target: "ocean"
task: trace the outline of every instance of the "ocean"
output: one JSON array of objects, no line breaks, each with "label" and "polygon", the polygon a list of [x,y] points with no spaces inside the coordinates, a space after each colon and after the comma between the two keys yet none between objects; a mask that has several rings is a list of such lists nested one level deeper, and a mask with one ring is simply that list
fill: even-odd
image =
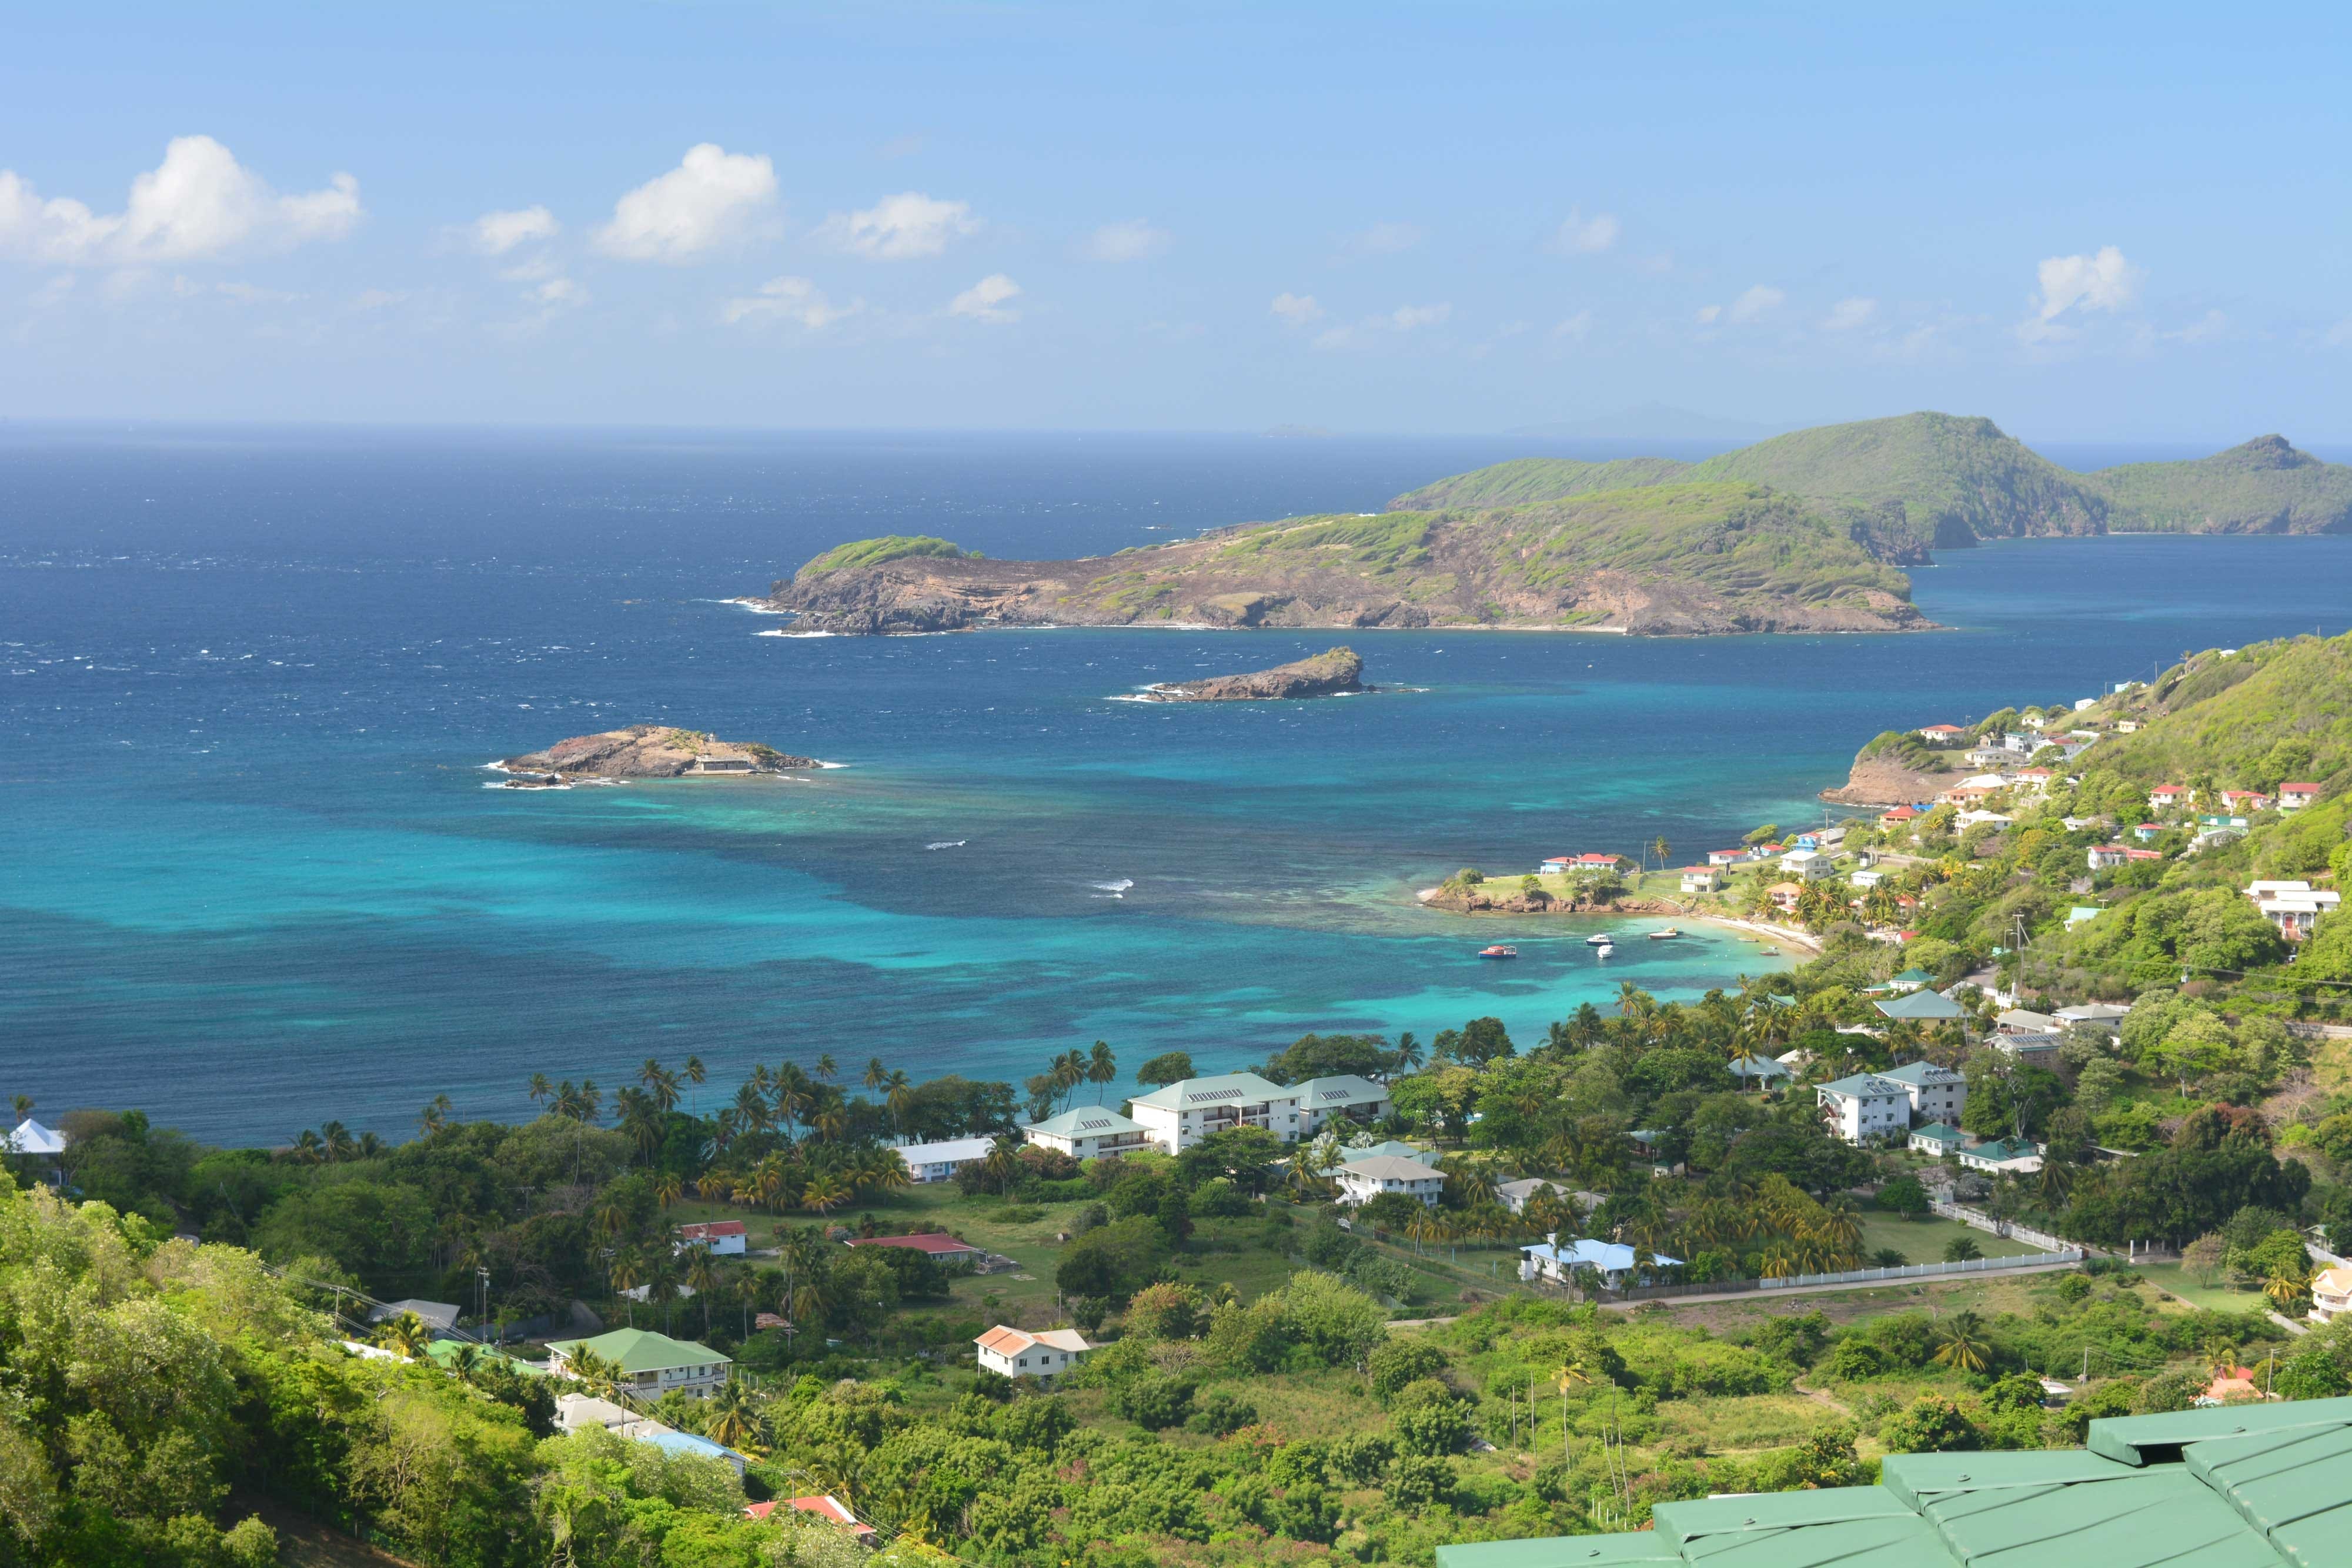
[{"label": "ocean", "polygon": [[[1546,447],[1524,441],[1025,436],[460,434],[0,427],[0,1094],[32,1094],[41,1113],[130,1104],[211,1141],[277,1143],[327,1119],[400,1135],[437,1092],[466,1116],[524,1117],[530,1073],[625,1082],[644,1059],[702,1058],[717,1087],[789,1057],[1019,1080],[1066,1048],[1108,1040],[1124,1067],[1182,1048],[1206,1071],[1250,1065],[1307,1030],[1434,1031],[1492,1013],[1524,1044],[1584,1000],[1609,1005],[1622,981],[1685,998],[1780,962],[1717,931],[1592,956],[1582,922],[1448,917],[1412,897],[1460,865],[1514,874],[1551,854],[1667,844],[1678,864],[1763,822],[1813,822],[1856,747],[1876,731],[2093,694],[2200,647],[2347,625],[2352,539],[2053,539],[1951,553],[1914,575],[1918,603],[1951,631],[1921,636],[1639,641],[1596,635],[1069,630],[875,640],[770,636],[778,622],[730,603],[842,538],[919,531],[1007,556],[1098,553],[1249,518],[1378,507],[1425,479]],[[639,719],[675,723],[844,764],[798,781],[711,780],[541,792],[498,790],[485,762]],[[1151,682],[1264,667],[1348,641],[1388,692],[1302,704],[1169,707],[1116,700]],[[1475,958],[1493,940],[1519,946],[1516,964]]]}]

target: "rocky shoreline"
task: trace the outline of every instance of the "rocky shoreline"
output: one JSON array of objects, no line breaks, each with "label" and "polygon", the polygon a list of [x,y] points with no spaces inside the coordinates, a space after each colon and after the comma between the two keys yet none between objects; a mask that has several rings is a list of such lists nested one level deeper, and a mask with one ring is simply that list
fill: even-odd
[{"label": "rocky shoreline", "polygon": [[816,758],[785,754],[761,743],[724,741],[706,733],[672,727],[640,724],[616,730],[571,737],[540,750],[506,758],[493,766],[511,775],[507,783],[513,788],[557,788],[574,780],[612,781],[704,777],[748,777],[823,766]]},{"label": "rocky shoreline", "polygon": [[1350,649],[1341,645],[1307,659],[1252,673],[1152,685],[1140,694],[1142,700],[1171,703],[1284,700],[1376,691],[1360,681],[1364,661]]},{"label": "rocky shoreline", "polygon": [[1557,899],[1539,893],[1532,895],[1518,891],[1506,894],[1500,890],[1511,883],[1491,883],[1467,888],[1444,886],[1422,890],[1415,898],[1421,904],[1458,914],[1475,914],[1596,916],[1615,915],[1657,915],[1695,918],[1697,907],[1662,898],[1630,898],[1603,903]]}]

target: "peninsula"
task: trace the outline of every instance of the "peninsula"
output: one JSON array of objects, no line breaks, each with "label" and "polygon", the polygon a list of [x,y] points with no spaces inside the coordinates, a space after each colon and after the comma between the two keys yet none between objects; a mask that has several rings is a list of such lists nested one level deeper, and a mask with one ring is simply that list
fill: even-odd
[{"label": "peninsula", "polygon": [[512,774],[587,779],[629,779],[758,774],[819,766],[814,758],[786,755],[761,743],[719,741],[708,734],[672,727],[640,724],[616,730],[571,737],[541,750],[507,758],[498,766]]},{"label": "peninsula", "polygon": [[1153,685],[1141,694],[1145,700],[1173,703],[1196,703],[1291,699],[1355,693],[1375,689],[1361,684],[1362,658],[1343,645],[1300,661],[1247,674]]}]

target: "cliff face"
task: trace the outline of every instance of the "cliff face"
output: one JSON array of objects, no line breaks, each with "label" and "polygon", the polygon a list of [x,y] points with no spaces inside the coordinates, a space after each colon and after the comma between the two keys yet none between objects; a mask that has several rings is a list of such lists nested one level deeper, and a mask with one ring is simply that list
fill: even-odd
[{"label": "cliff face", "polygon": [[719,741],[706,734],[665,726],[637,725],[618,730],[567,738],[541,751],[505,759],[501,766],[514,772],[551,773],[574,777],[622,779],[661,779],[709,774],[773,772],[781,768],[815,767],[815,759],[785,755],[761,744]]},{"label": "cliff face", "polygon": [[1624,489],[1504,510],[1309,517],[1239,528],[1178,543],[1081,560],[1022,562],[924,554],[836,567],[847,546],[773,586],[768,607],[798,613],[812,628],[853,633],[937,632],[982,626],[1197,624],[1217,627],[1337,628],[1478,626],[1680,634],[1899,631],[1930,626],[1907,601],[1908,580],[1851,541],[1845,528],[1751,486],[1715,485]]},{"label": "cliff face", "polygon": [[1347,647],[1337,647],[1307,659],[1254,673],[1158,685],[1146,694],[1151,700],[1170,702],[1246,701],[1308,697],[1366,690],[1360,682],[1362,659]]},{"label": "cliff face", "polygon": [[1890,807],[1934,800],[1937,794],[1963,781],[1967,773],[1926,771],[1909,768],[1887,757],[1858,759],[1852,767],[1846,785],[1821,791],[1820,798],[1827,801],[1861,806]]}]

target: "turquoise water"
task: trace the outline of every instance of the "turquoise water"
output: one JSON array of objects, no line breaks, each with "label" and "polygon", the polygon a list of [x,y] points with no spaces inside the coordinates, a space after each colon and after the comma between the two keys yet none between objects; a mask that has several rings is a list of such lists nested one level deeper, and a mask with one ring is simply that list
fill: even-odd
[{"label": "turquoise water", "polygon": [[[29,441],[0,448],[0,649],[7,747],[0,821],[0,1092],[32,1092],[44,1109],[131,1103],[210,1138],[277,1139],[327,1117],[395,1133],[437,1092],[467,1114],[522,1115],[530,1071],[621,1082],[643,1057],[700,1054],[720,1082],[789,1056],[1018,1077],[1067,1046],[1108,1039],[1127,1066],[1179,1047],[1209,1068],[1249,1063],[1306,1030],[1433,1030],[1494,1012],[1521,1039],[1624,980],[1685,996],[1773,961],[1715,932],[1592,956],[1573,922],[1463,920],[1419,909],[1411,894],[1464,863],[1514,873],[1545,855],[1669,840],[1677,863],[1764,821],[1812,821],[1855,746],[1879,729],[2084,694],[2189,648],[2345,622],[2352,540],[2063,540],[1960,553],[1916,576],[1921,605],[1956,631],[1934,636],[1689,641],[1437,632],[1356,633],[1374,682],[1421,689],[1305,704],[1174,708],[1113,700],[1148,682],[1260,666],[1328,647],[1332,636],[1092,631],[876,640],[761,637],[775,622],[725,603],[843,536],[920,529],[1003,553],[1112,549],[1209,523],[1377,500],[1420,478],[1501,455],[1471,444],[1089,443],[461,443],[417,437],[375,441]],[[486,760],[640,717],[689,724],[847,764],[793,782],[713,780],[532,794],[484,789]],[[1521,946],[1516,965],[1472,956],[1497,938]]]}]

